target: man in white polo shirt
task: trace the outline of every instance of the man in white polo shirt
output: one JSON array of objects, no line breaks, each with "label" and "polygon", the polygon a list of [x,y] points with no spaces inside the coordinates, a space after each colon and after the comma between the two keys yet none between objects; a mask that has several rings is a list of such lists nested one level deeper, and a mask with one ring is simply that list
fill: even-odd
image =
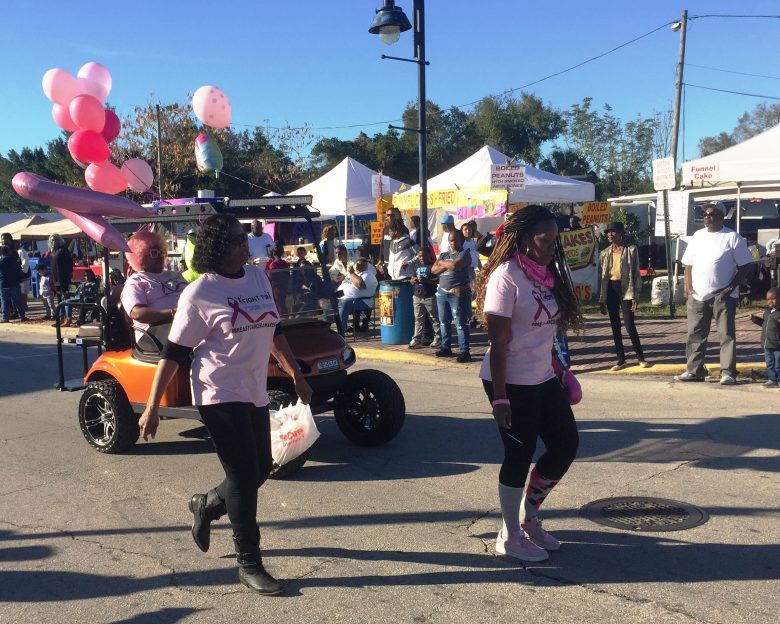
[{"label": "man in white polo shirt", "polygon": [[735,319],[739,288],[753,260],[743,237],[724,225],[724,213],[716,203],[709,203],[704,208],[704,228],[696,232],[690,239],[682,260],[685,270],[685,290],[687,298],[687,313],[688,335],[686,350],[687,372],[675,377],[676,381],[703,381],[706,375],[704,363],[711,322],[715,319],[720,341],[720,384],[733,386],[736,382],[736,360]]}]

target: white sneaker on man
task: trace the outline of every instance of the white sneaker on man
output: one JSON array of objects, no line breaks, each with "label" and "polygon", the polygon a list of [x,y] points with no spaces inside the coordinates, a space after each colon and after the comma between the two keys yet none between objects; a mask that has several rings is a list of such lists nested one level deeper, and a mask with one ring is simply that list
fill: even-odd
[{"label": "white sneaker on man", "polygon": [[720,375],[720,385],[736,385],[736,378],[729,373],[725,372]]}]

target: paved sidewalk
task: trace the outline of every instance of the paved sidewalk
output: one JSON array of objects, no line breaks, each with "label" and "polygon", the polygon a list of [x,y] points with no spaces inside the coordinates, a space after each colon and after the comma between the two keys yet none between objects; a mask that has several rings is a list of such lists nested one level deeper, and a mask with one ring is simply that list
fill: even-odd
[{"label": "paved sidewalk", "polygon": [[[624,331],[624,345],[629,363],[635,364],[618,372],[608,370],[617,361],[608,317],[598,316],[586,317],[586,330],[579,335],[570,336],[569,342],[573,371],[580,373],[637,374],[672,375],[684,372],[686,368],[685,347],[687,335],[687,320],[683,318],[670,319],[652,318],[638,318],[636,322],[646,359],[654,365],[650,368],[640,368],[636,362],[629,338]],[[467,366],[479,367],[488,345],[485,329],[480,327],[471,331],[471,350],[473,361],[470,365],[457,364],[453,359],[439,359],[433,357],[433,349],[410,350],[404,345],[386,345],[381,342],[378,330],[376,336],[358,336],[354,343],[359,357],[461,367]],[[736,320],[737,332],[737,357],[739,373],[750,379],[765,379],[766,373],[760,341],[760,328],[750,321],[750,312],[738,312]],[[719,372],[719,342],[714,322],[707,352],[707,365],[711,375],[717,376]],[[458,342],[453,331],[453,343]]]},{"label": "paved sidewalk", "polygon": [[[586,330],[579,335],[570,336],[570,350],[573,370],[578,373],[603,373],[613,375],[630,375],[635,374],[672,376],[685,371],[685,347],[687,332],[686,319],[638,318],[636,322],[646,359],[654,365],[646,369],[636,365],[630,341],[624,331],[624,344],[629,363],[635,364],[618,372],[608,371],[616,360],[609,320],[604,316],[591,316],[586,318]],[[358,358],[417,364],[478,369],[488,346],[486,331],[481,327],[471,330],[471,350],[473,361],[468,364],[458,364],[454,358],[435,358],[433,349],[427,348],[411,350],[405,345],[389,345],[382,342],[379,326],[373,335],[347,336],[347,342],[355,348]],[[762,380],[767,377],[760,341],[760,327],[750,321],[750,311],[738,312],[736,317],[738,370],[743,379]],[[55,331],[50,322],[39,320],[43,313],[39,300],[31,300],[28,317],[35,319],[27,323],[16,321],[0,325],[0,335],[3,330],[21,330],[50,334],[54,341]],[[707,354],[707,365],[711,375],[717,377],[719,372],[717,331],[713,323]],[[77,328],[63,328],[63,335],[67,337],[76,336]],[[453,345],[458,342],[453,328]]]}]

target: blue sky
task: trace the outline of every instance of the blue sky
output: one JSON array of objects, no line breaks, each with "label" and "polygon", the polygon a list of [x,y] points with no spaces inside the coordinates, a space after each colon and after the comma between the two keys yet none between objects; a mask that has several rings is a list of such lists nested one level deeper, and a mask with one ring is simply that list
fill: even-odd
[{"label": "blue sky", "polygon": [[[411,35],[407,32],[395,46],[386,47],[366,31],[381,0],[211,0],[165,0],[112,3],[7,0],[4,4],[5,29],[0,42],[0,63],[6,82],[0,126],[0,152],[42,145],[59,135],[39,83],[46,70],[59,66],[74,73],[87,61],[103,62],[113,75],[113,89],[108,100],[122,117],[150,99],[164,103],[181,102],[202,84],[215,84],[231,99],[235,128],[310,124],[318,135],[351,139],[362,129],[369,134],[386,131],[386,123],[368,124],[398,119],[405,105],[417,97],[416,66],[380,58],[381,53],[411,57]],[[603,52],[676,19],[686,7],[690,16],[720,14],[780,15],[780,3],[775,0],[728,1],[710,0],[633,2],[610,0],[535,2],[516,0],[427,0],[426,5],[427,82],[428,98],[443,106],[460,105],[531,82]],[[672,106],[679,36],[667,27],[608,56],[527,89],[558,109],[565,109],[589,95],[599,107],[608,102],[624,120]],[[685,81],[693,84],[780,97],[780,80],[727,73],[694,67],[689,64],[778,77],[780,19],[699,18],[689,22]],[[681,143],[686,160],[695,157],[698,138],[733,129],[740,114],[764,100],[687,87]],[[397,0],[410,17],[412,0]]]}]

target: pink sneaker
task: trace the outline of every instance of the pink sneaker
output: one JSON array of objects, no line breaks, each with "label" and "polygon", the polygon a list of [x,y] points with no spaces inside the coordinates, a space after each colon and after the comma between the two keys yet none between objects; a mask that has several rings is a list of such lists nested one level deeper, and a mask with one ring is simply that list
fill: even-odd
[{"label": "pink sneaker", "polygon": [[548,551],[557,551],[560,547],[560,542],[542,528],[542,523],[538,516],[530,519],[525,523],[520,524],[523,530],[531,541],[536,545]]},{"label": "pink sneaker", "polygon": [[511,538],[507,540],[502,537],[502,532],[499,531],[496,542],[496,552],[501,555],[528,562],[539,562],[548,559],[549,555],[544,549],[539,547],[528,540],[523,530],[519,530],[514,533]]}]

